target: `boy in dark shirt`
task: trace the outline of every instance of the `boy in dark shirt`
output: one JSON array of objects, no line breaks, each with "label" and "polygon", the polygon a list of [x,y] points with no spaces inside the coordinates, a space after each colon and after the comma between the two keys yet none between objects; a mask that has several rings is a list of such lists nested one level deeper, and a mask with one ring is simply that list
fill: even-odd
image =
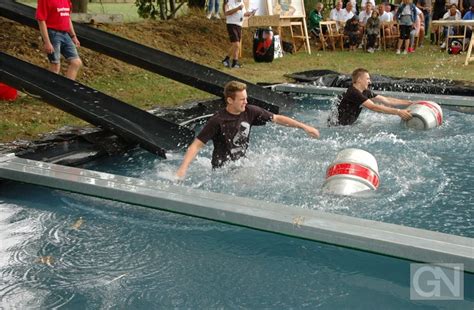
[{"label": "boy in dark shirt", "polygon": [[246,84],[235,81],[231,81],[225,85],[224,92],[224,97],[226,104],[226,108],[219,111],[211,117],[197,137],[189,147],[184,157],[183,161],[176,174],[177,177],[181,179],[185,177],[187,169],[200,150],[209,140],[213,141],[214,147],[212,158],[212,165],[214,169],[220,167],[229,160],[236,160],[244,156],[248,146],[251,126],[260,126],[266,124],[269,120],[280,125],[303,129],[308,135],[315,138],[319,138],[319,131],[315,128],[285,116],[272,113],[256,106],[247,105],[247,99]]},{"label": "boy in dark shirt", "polygon": [[[352,84],[343,96],[337,107],[337,115],[331,115],[329,119],[329,125],[352,125],[358,118],[364,106],[372,111],[397,115],[404,120],[412,119],[412,117],[409,111],[390,107],[387,106],[407,106],[412,104],[412,102],[407,100],[393,98],[377,95],[367,88],[370,86],[370,77],[368,71],[360,68],[355,70],[352,74]],[[373,103],[375,102],[382,103],[383,105]]]}]

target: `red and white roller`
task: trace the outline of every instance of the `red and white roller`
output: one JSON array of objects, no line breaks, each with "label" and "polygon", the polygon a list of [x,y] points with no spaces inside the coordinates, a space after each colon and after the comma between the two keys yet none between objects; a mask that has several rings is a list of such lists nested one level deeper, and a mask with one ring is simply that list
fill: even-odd
[{"label": "red and white roller", "polygon": [[432,101],[419,101],[409,106],[408,109],[412,114],[413,118],[405,122],[406,126],[410,128],[417,129],[429,129],[437,127],[441,125],[443,121],[443,113],[441,107],[436,103]]},{"label": "red and white roller", "polygon": [[377,161],[373,155],[361,149],[350,148],[344,150],[339,153],[334,161],[328,168],[326,174],[326,180],[323,185],[323,191],[330,193],[341,195],[351,195],[358,192],[377,189],[379,185],[379,177]]}]

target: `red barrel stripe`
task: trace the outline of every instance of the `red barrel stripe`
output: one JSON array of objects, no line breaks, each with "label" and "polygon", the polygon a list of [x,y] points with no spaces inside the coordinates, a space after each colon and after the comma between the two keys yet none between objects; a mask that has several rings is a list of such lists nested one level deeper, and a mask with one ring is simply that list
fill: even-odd
[{"label": "red barrel stripe", "polygon": [[326,178],[328,178],[335,175],[339,175],[344,174],[356,176],[364,179],[368,181],[376,188],[378,187],[379,183],[379,179],[378,175],[368,168],[358,164],[348,163],[339,163],[331,166],[327,169]]},{"label": "red barrel stripe", "polygon": [[430,103],[425,101],[419,101],[418,104],[426,106],[432,110],[435,114],[438,124],[439,125],[443,124],[442,123],[442,116],[440,112],[437,107]]}]

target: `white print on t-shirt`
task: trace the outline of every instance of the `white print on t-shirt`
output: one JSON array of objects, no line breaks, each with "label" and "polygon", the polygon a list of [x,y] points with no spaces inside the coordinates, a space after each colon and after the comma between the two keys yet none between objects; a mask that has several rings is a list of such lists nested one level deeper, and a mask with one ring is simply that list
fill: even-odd
[{"label": "white print on t-shirt", "polygon": [[64,17],[65,16],[70,16],[70,8],[64,7],[62,8],[57,8],[57,12],[61,15],[60,16]]},{"label": "white print on t-shirt", "polygon": [[246,143],[248,139],[250,132],[250,125],[248,122],[242,121],[244,122],[241,122],[239,130],[233,139],[233,146],[235,146],[231,149],[231,153],[234,154],[240,152],[245,151]]}]

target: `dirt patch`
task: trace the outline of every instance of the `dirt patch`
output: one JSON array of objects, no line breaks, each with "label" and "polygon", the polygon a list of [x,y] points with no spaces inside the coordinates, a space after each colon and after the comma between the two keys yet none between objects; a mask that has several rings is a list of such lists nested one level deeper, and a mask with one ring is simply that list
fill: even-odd
[{"label": "dirt patch", "polygon": [[[117,35],[198,63],[214,67],[219,65],[219,61],[227,52],[229,45],[224,20],[209,20],[201,16],[192,15],[168,21],[149,21],[138,23],[133,23],[110,25],[93,25],[97,28]],[[47,67],[48,63],[42,48],[41,38],[38,30],[17,23],[4,18],[0,18],[0,29],[8,30],[0,32],[0,50],[18,58],[43,67]],[[84,68],[78,76],[78,80],[85,82],[98,76],[128,70],[124,63],[104,55],[85,48],[80,48],[80,55],[84,63]],[[251,32],[244,32],[244,44],[250,47],[251,39]],[[251,51],[247,50],[243,56],[250,56]]]}]

